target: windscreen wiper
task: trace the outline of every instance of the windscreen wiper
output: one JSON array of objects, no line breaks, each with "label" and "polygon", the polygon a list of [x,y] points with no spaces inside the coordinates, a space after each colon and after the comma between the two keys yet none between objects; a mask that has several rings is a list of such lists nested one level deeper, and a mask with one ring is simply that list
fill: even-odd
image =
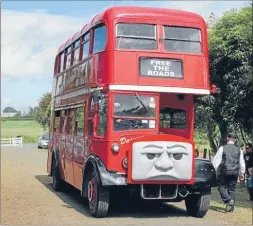
[{"label": "windscreen wiper", "polygon": [[140,102],[143,107],[149,115],[147,116],[151,116],[151,113],[150,112],[144,104],[140,99],[138,94],[136,92],[135,95],[136,99]]}]

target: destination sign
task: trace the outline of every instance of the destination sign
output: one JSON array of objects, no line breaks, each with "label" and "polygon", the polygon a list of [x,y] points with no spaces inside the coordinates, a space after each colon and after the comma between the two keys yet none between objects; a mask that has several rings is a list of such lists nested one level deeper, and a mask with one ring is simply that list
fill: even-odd
[{"label": "destination sign", "polygon": [[157,58],[141,58],[140,61],[140,76],[155,77],[174,78],[183,78],[182,63],[180,60],[165,59]]}]

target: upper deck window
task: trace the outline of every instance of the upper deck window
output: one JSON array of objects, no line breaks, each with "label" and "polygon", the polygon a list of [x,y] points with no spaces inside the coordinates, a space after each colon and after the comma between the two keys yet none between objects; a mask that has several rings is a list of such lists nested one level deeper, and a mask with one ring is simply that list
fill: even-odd
[{"label": "upper deck window", "polygon": [[60,62],[60,71],[61,73],[64,69],[64,55],[65,57],[64,53],[65,52],[61,53]]},{"label": "upper deck window", "polygon": [[156,49],[156,26],[151,24],[144,24],[124,23],[118,23],[116,27],[116,41],[117,49],[131,49],[148,50],[152,50]]},{"label": "upper deck window", "polygon": [[103,25],[101,26],[100,26],[94,29],[94,38],[93,49],[93,53],[97,53],[98,52],[103,51],[106,45],[106,40],[107,42],[106,36],[107,38],[106,33],[106,27],[107,26]]},{"label": "upper deck window", "polygon": [[164,27],[165,49],[170,52],[175,52],[196,53],[200,53],[202,52],[201,47],[201,34],[200,30],[196,28],[176,27],[168,26],[164,26]]},{"label": "upper deck window", "polygon": [[83,44],[82,60],[87,58],[89,55],[90,39],[90,32],[86,33],[83,37],[83,41],[82,46]]},{"label": "upper deck window", "polygon": [[71,65],[71,46],[67,48],[66,53],[66,68],[64,69],[68,69]]},{"label": "upper deck window", "polygon": [[80,48],[80,39],[78,39],[78,40],[74,42],[73,46],[74,56],[73,61],[73,65],[77,64],[79,60]]}]

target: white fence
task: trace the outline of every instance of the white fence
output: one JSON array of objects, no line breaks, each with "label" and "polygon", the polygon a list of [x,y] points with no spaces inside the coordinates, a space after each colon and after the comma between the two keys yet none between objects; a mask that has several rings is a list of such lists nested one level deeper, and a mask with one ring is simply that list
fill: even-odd
[{"label": "white fence", "polygon": [[22,147],[23,142],[22,141],[22,137],[15,137],[11,138],[1,138],[1,146],[9,146]]}]

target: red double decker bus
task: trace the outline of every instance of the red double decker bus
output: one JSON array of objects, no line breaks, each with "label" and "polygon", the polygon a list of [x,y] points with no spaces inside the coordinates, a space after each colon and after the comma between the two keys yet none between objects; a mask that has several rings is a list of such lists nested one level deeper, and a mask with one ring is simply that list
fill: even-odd
[{"label": "red double decker bus", "polygon": [[77,33],[61,46],[55,59],[53,93],[52,115],[47,167],[47,172],[53,179],[53,189],[60,190],[66,182],[80,190],[80,195],[88,199],[91,214],[96,217],[107,217],[111,196],[117,194],[112,191],[123,188],[125,196],[133,197],[137,196],[148,201],[155,200],[162,202],[179,202],[184,200],[189,216],[204,217],[209,207],[211,188],[216,185],[215,171],[210,161],[195,158],[194,129],[194,96],[209,95],[216,91],[209,84],[207,29],[203,18],[196,14],[183,11],[157,8],[135,7],[112,7],[97,15]]}]

